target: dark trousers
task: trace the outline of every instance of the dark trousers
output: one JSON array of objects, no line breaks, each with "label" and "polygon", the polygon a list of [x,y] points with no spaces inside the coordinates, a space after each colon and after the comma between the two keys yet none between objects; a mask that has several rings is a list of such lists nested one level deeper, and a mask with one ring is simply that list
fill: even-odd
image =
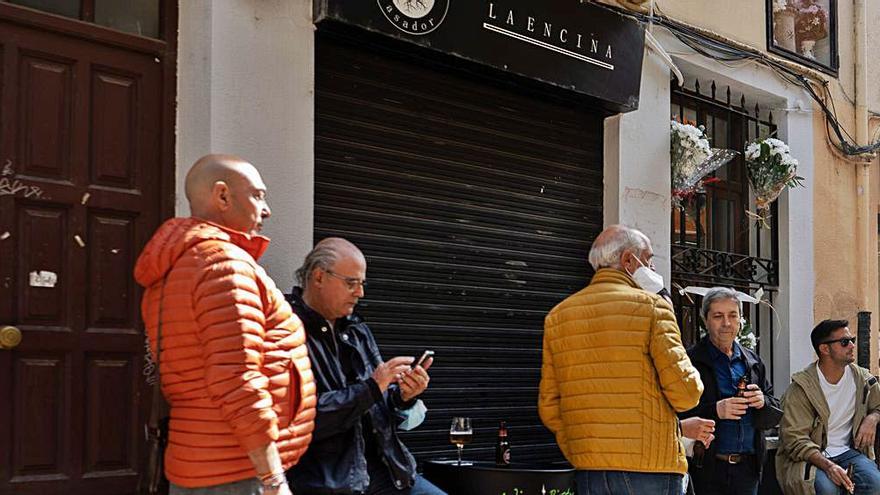
[{"label": "dark trousers", "polygon": [[730,464],[721,460],[716,460],[714,470],[702,473],[702,476],[694,476],[693,481],[696,495],[756,495],[760,479],[753,458],[737,464]]}]

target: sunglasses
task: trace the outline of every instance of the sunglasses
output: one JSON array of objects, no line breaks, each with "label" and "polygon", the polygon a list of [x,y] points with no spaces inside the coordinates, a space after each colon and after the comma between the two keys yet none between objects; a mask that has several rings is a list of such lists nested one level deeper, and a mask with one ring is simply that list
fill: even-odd
[{"label": "sunglasses", "polygon": [[839,343],[843,347],[848,347],[856,343],[856,337],[849,337],[845,338],[838,339],[821,342],[821,344],[828,344]]}]

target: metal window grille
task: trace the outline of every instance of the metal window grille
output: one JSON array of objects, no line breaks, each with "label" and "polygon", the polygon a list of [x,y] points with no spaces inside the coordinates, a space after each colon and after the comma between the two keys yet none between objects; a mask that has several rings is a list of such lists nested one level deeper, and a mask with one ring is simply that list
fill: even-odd
[{"label": "metal window grille", "polygon": [[[705,192],[699,193],[672,211],[671,265],[673,290],[691,286],[723,286],[754,294],[759,288],[763,290],[765,300],[773,304],[778,291],[779,276],[778,215],[776,202],[771,207],[770,229],[763,228],[748,215],[747,210],[755,211],[754,201],[750,194],[744,159],[741,153],[731,162],[714,173],[716,181],[705,185]],[[772,113],[756,103],[752,106],[745,94],[737,94],[729,87],[721,90],[713,80],[708,86],[695,79],[692,86],[672,87],[672,117],[681,121],[703,126],[712,147],[733,149],[742,153],[748,141],[773,135],[776,131]],[[772,377],[773,338],[775,321],[770,309],[763,305],[757,306],[746,304],[742,310],[758,339],[758,351],[767,363]],[[689,346],[700,338],[702,323],[700,316],[701,297],[673,291],[677,316],[685,345]]]}]

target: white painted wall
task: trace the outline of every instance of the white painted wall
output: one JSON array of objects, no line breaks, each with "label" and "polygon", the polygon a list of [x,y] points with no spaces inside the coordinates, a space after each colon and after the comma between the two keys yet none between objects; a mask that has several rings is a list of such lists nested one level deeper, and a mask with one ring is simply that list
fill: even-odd
[{"label": "white painted wall", "polygon": [[184,177],[191,164],[204,154],[217,152],[237,154],[252,162],[260,171],[269,189],[269,204],[273,212],[263,231],[273,242],[261,262],[282,290],[287,291],[292,284],[293,272],[312,245],[314,161],[314,32],[311,0],[188,0],[180,2],[177,130],[177,189],[176,212],[182,216],[190,214],[183,192]]},{"label": "white painted wall", "polygon": [[647,49],[644,56],[638,110],[605,119],[604,157],[604,225],[620,223],[639,229],[651,239],[657,269],[668,283],[670,276],[670,255],[671,223],[670,186],[671,178],[669,149],[670,87],[668,67]]}]

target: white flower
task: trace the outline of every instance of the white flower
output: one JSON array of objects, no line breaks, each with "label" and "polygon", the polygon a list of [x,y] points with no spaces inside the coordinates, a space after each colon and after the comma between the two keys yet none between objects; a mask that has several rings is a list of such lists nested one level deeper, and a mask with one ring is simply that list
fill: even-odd
[{"label": "white flower", "polygon": [[757,339],[753,333],[750,333],[746,335],[740,335],[738,339],[740,345],[747,348],[751,350],[755,350],[757,346]]},{"label": "white flower", "polygon": [[760,155],[761,148],[759,144],[754,142],[748,144],[745,153],[747,159],[752,160],[758,158]]},{"label": "white flower", "polygon": [[798,160],[794,158],[791,155],[787,154],[782,156],[781,163],[783,164],[791,167],[796,168],[799,164]]}]

